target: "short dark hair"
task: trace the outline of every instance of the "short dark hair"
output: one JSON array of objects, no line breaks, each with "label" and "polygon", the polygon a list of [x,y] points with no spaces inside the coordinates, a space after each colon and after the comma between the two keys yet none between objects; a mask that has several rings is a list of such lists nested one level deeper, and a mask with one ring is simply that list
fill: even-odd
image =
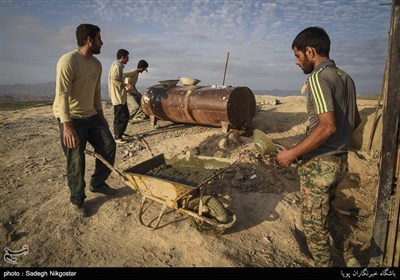
[{"label": "short dark hair", "polygon": [[81,24],[77,27],[76,32],[77,45],[80,46],[86,45],[85,44],[86,40],[88,36],[92,38],[94,40],[97,35],[100,31],[100,29],[98,26],[91,24]]},{"label": "short dark hair", "polygon": [[117,59],[119,59],[124,56],[128,56],[129,54],[129,52],[127,50],[123,49],[119,49],[117,53]]},{"label": "short dark hair", "polygon": [[138,63],[137,68],[144,68],[144,69],[148,68],[149,65],[148,64],[145,60],[140,60]]},{"label": "short dark hair", "polygon": [[323,28],[319,27],[308,27],[299,33],[294,40],[292,44],[292,49],[296,48],[304,53],[305,53],[307,47],[313,47],[320,56],[329,57],[330,47],[330,43],[331,43],[330,39],[328,35]]}]

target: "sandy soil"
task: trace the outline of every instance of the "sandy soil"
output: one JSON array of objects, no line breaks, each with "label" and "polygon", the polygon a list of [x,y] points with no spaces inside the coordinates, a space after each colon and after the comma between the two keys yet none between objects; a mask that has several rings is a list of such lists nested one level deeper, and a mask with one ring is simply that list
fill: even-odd
[{"label": "sandy soil", "polygon": [[[142,137],[125,144],[118,145],[116,163],[117,169],[124,170],[160,154],[168,156],[187,153],[230,158],[239,161],[207,185],[207,190],[216,196],[231,211],[238,217],[236,223],[221,236],[211,236],[200,233],[188,221],[188,216],[168,208],[157,230],[152,231],[141,226],[137,217],[142,195],[134,191],[113,173],[107,182],[118,190],[118,194],[112,197],[87,192],[86,206],[90,214],[89,218],[75,218],[69,211],[69,193],[66,183],[66,164],[59,141],[59,131],[49,106],[28,109],[0,112],[1,122],[0,143],[1,167],[0,190],[0,244],[12,250],[19,250],[25,245],[29,245],[29,254],[17,256],[17,264],[10,264],[2,260],[0,267],[309,267],[312,263],[302,232],[299,203],[299,182],[294,167],[284,169],[273,165],[272,161],[260,159],[251,138],[237,132],[223,133],[221,128],[180,124],[160,121],[157,129],[151,127],[148,121],[129,125],[127,132]],[[358,100],[363,122],[355,134],[355,149],[349,155],[350,172],[339,188],[335,205],[340,209],[342,221],[348,240],[348,255],[355,258],[364,266],[369,265],[368,250],[372,230],[373,208],[377,183],[380,143],[378,137],[374,138],[371,152],[366,152],[377,101],[369,100]],[[257,112],[251,127],[264,131],[279,144],[289,146],[301,139],[306,127],[305,97],[289,97],[257,96]],[[150,221],[158,215],[161,205],[153,202],[147,209],[144,219]],[[87,183],[94,168],[94,158],[87,157]],[[107,119],[112,123],[112,105],[104,104]],[[381,131],[378,124],[377,136]],[[275,104],[278,98],[281,104]]]}]

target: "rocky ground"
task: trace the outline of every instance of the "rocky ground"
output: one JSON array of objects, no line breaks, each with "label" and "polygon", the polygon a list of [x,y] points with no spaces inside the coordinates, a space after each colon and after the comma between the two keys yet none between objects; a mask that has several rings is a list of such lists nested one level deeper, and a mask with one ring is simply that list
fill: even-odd
[{"label": "rocky ground", "polygon": [[[12,250],[19,250],[26,244],[29,248],[29,253],[18,257],[17,264],[10,264],[2,260],[0,266],[5,267],[308,267],[313,264],[305,242],[300,219],[299,194],[299,182],[295,167],[281,168],[275,164],[273,159],[261,157],[255,148],[252,137],[240,131],[222,132],[221,128],[160,121],[155,129],[146,121],[129,125],[127,133],[137,136],[127,143],[118,145],[115,168],[124,171],[161,153],[168,157],[193,154],[238,160],[234,164],[207,184],[207,192],[216,196],[228,210],[235,214],[238,220],[222,236],[211,236],[199,232],[189,223],[187,215],[168,208],[161,221],[159,229],[152,231],[144,228],[137,219],[142,195],[123,182],[119,176],[112,174],[107,182],[118,190],[117,196],[109,197],[87,191],[86,205],[90,215],[87,219],[74,217],[69,210],[69,193],[66,183],[66,165],[59,141],[59,131],[49,105],[33,108],[1,111],[0,138],[1,171],[0,186],[0,244]],[[377,184],[380,143],[376,136],[369,152],[367,148],[377,100],[361,100],[357,101],[364,121],[354,135],[355,145],[349,156],[350,172],[339,188],[335,204],[341,214],[341,219],[347,239],[346,259],[354,258],[363,266],[369,265],[368,251],[372,230],[374,204]],[[252,126],[265,132],[273,140],[280,145],[289,146],[300,140],[305,130],[307,118],[304,96],[278,98],[271,96],[257,96],[257,111]],[[146,209],[144,220],[151,221],[157,217],[162,205],[153,202]],[[94,168],[94,158],[87,157],[87,183]],[[112,105],[104,103],[107,120],[112,124]]]}]

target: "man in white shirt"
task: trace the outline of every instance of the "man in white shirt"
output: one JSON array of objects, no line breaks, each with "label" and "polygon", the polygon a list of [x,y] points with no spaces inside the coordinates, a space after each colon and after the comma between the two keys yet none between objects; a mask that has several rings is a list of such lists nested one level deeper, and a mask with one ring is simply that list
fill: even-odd
[{"label": "man in white shirt", "polygon": [[123,136],[129,136],[125,134],[125,132],[129,119],[129,112],[127,102],[127,91],[132,90],[132,86],[124,82],[124,76],[123,71],[124,67],[129,60],[129,52],[124,49],[119,49],[117,53],[117,60],[113,62],[111,66],[109,71],[108,80],[109,92],[112,103],[114,107],[114,137],[116,143],[125,143]]}]

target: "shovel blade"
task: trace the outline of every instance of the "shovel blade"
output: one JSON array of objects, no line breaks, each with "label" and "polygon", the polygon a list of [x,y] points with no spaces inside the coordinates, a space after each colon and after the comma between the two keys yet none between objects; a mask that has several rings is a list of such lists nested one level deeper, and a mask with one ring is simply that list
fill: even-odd
[{"label": "shovel blade", "polygon": [[254,132],[254,144],[259,153],[263,155],[273,154],[277,154],[278,152],[277,148],[271,139],[263,132],[261,130],[255,129]]}]

